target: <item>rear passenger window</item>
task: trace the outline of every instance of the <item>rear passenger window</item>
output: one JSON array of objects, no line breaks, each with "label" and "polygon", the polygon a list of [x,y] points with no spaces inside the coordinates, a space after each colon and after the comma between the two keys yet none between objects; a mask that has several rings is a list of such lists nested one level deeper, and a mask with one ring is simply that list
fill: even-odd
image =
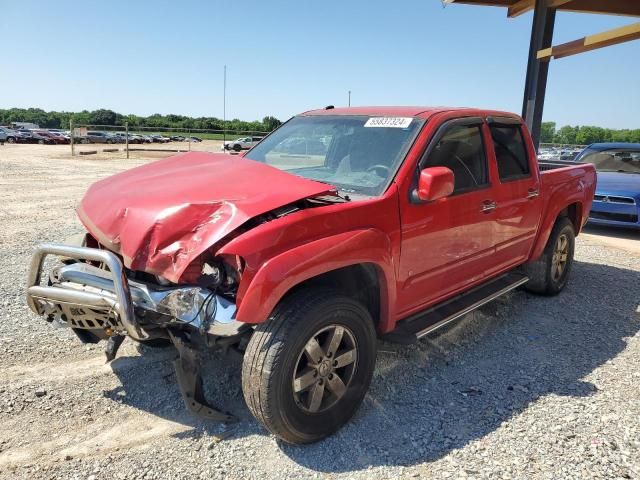
[{"label": "rear passenger window", "polygon": [[480,125],[460,125],[451,127],[438,142],[426,162],[426,167],[441,166],[449,168],[454,174],[454,193],[459,193],[483,187],[488,185],[487,163],[482,138]]},{"label": "rear passenger window", "polygon": [[523,136],[520,126],[490,126],[495,152],[500,181],[508,181],[528,177],[530,173],[529,163]]}]

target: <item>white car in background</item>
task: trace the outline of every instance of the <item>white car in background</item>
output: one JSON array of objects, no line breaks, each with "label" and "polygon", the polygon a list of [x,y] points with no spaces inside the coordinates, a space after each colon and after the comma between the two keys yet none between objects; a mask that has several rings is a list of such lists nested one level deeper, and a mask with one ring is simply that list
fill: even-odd
[{"label": "white car in background", "polygon": [[224,143],[222,147],[223,150],[232,150],[238,152],[242,150],[247,150],[251,148],[263,139],[265,137],[251,136],[237,139],[233,141],[229,141]]}]

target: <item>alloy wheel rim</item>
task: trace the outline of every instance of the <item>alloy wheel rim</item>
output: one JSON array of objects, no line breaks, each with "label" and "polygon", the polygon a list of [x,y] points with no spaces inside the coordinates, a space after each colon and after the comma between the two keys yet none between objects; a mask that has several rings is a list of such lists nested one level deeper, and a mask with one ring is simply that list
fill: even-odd
[{"label": "alloy wheel rim", "polygon": [[292,380],[293,393],[295,403],[305,412],[314,414],[323,412],[332,407],[344,396],[352,382],[357,363],[357,345],[353,333],[347,328],[341,325],[330,325],[319,330],[307,341],[298,357]]},{"label": "alloy wheel rim", "polygon": [[569,251],[569,241],[567,235],[565,234],[559,236],[554,247],[552,262],[552,266],[551,275],[553,280],[556,281],[560,280],[564,272],[565,272],[568,261]]}]

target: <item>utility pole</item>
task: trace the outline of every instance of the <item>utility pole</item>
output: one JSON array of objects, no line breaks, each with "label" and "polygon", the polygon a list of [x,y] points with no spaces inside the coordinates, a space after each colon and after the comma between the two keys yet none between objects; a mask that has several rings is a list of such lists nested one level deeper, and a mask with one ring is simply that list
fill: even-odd
[{"label": "utility pole", "polygon": [[126,154],[126,158],[129,159],[129,124],[127,120],[125,123],[125,144]]},{"label": "utility pole", "polygon": [[350,108],[351,102],[351,90],[349,90],[348,93],[348,105]]},{"label": "utility pole", "polygon": [[226,73],[227,67],[228,66],[224,65],[223,86],[223,149],[226,144]]}]

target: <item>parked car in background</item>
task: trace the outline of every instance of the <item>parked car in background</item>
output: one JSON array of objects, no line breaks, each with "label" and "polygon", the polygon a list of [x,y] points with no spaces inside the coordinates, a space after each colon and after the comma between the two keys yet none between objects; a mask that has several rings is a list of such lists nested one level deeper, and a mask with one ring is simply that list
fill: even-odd
[{"label": "parked car in background", "polygon": [[261,141],[265,137],[257,136],[253,136],[249,137],[245,137],[237,139],[233,141],[226,142],[223,146],[223,150],[231,150],[238,151],[247,150],[251,148]]},{"label": "parked car in background", "polygon": [[21,139],[19,143],[38,143],[39,139],[35,136],[34,136],[32,131],[27,129],[21,129],[16,131],[21,135]]},{"label": "parked car in background", "polygon": [[0,130],[0,145],[4,145],[4,144],[7,139],[7,135],[5,131],[1,129]]},{"label": "parked car in background", "polygon": [[61,130],[51,130],[50,128],[49,132],[60,137],[64,138],[66,142],[64,143],[70,143],[70,135],[68,132]]},{"label": "parked car in background", "polygon": [[7,127],[0,127],[0,135],[3,135],[6,142],[9,143],[18,143],[23,140],[22,135],[18,132],[14,130]]},{"label": "parked car in background", "polygon": [[174,135],[170,137],[171,142],[172,141],[184,141],[185,139],[185,137],[180,135]]},{"label": "parked car in background", "polygon": [[37,139],[37,143],[42,144],[63,144],[67,143],[65,138],[63,136],[56,133],[41,129],[35,129],[31,131],[33,136]]},{"label": "parked car in background", "polygon": [[164,136],[159,134],[155,135],[151,135],[152,141],[155,143],[167,143],[171,141],[170,138]]},{"label": "parked car in background", "polygon": [[32,130],[21,130],[20,133],[24,136],[28,143],[37,144],[55,144],[57,143],[53,135],[49,134],[46,130],[34,129]]},{"label": "parked car in background", "polygon": [[604,225],[640,229],[640,144],[626,143],[597,143],[588,146],[576,157],[575,161],[595,164],[597,174],[597,184],[593,204],[589,218],[589,224]]},{"label": "parked car in background", "polygon": [[118,139],[114,134],[106,132],[94,131],[88,131],[86,136],[80,138],[80,143],[101,143],[110,144],[119,143]]}]

